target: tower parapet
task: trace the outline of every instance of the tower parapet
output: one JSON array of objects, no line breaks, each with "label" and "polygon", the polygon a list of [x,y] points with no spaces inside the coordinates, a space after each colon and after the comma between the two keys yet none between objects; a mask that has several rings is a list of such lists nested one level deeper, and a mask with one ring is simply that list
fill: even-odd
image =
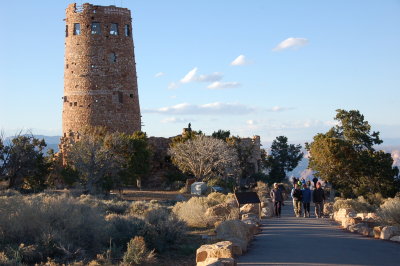
[{"label": "tower parapet", "polygon": [[70,4],[66,10],[64,84],[62,123],[64,140],[69,139],[75,141],[79,139],[79,135],[87,126],[102,126],[113,132],[132,133],[141,129],[141,120],[133,40],[132,35],[132,24],[131,13],[129,9],[112,6],[99,6],[86,3],[81,6]]}]

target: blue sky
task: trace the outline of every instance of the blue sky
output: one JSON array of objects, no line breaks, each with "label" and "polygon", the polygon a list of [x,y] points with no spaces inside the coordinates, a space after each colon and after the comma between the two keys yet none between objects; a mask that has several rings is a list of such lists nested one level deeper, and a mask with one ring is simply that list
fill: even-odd
[{"label": "blue sky", "polygon": [[[333,124],[336,109],[358,109],[384,139],[400,138],[399,100],[400,96],[400,0],[372,1],[339,1],[274,1],[204,0],[200,1],[162,0],[103,0],[89,3],[101,5],[114,4],[129,8],[133,15],[133,29],[139,88],[139,94],[145,132],[152,136],[176,136],[190,121],[193,128],[209,134],[219,129],[229,130],[235,135],[245,136],[260,135],[263,141],[270,141],[281,134],[293,141],[310,141],[315,134],[327,131]],[[0,128],[9,136],[22,129],[31,129],[35,134],[60,135],[63,87],[64,25],[65,9],[71,1],[10,1],[0,6],[2,31],[0,39]]]}]

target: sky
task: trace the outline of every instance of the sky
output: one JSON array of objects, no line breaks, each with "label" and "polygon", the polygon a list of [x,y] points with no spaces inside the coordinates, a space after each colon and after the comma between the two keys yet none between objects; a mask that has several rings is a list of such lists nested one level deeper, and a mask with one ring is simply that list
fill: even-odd
[{"label": "sky", "polygon": [[[243,137],[260,136],[263,143],[271,141],[281,135],[287,136],[290,142],[311,141],[314,135],[325,132],[335,124],[336,109],[359,110],[372,126],[372,130],[381,132],[381,137],[389,143],[400,139],[399,99],[400,95],[400,1],[336,0],[319,1],[215,0],[188,1],[184,0],[94,0],[89,3],[97,5],[114,5],[130,8],[133,19],[133,32],[143,129],[150,136],[168,137],[178,135],[190,122],[194,130],[201,130],[207,134],[222,129]],[[0,37],[0,130],[11,136],[21,130],[31,130],[34,134],[61,135],[64,58],[65,7],[73,1],[41,1],[19,0],[0,5],[0,23],[2,30]],[[80,4],[87,1],[76,1]]]}]

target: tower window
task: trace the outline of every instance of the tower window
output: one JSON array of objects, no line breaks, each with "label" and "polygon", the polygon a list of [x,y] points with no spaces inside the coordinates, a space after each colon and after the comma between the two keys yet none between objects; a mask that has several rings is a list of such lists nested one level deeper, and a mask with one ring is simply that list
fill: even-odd
[{"label": "tower window", "polygon": [[68,102],[67,96],[65,96],[63,97],[64,101],[64,102]]},{"label": "tower window", "polygon": [[113,52],[109,54],[109,60],[111,63],[115,63],[117,60],[117,58],[116,53]]},{"label": "tower window", "polygon": [[120,34],[118,32],[118,24],[116,23],[111,23],[110,30],[110,35],[116,35]]},{"label": "tower window", "polygon": [[80,35],[81,32],[80,23],[74,23],[74,28],[73,35]]},{"label": "tower window", "polygon": [[118,97],[119,103],[123,103],[123,93],[122,92],[118,92]]},{"label": "tower window", "polygon": [[130,98],[133,98],[135,96],[132,94],[130,94]]},{"label": "tower window", "polygon": [[65,33],[65,37],[68,37],[68,25],[66,25]]},{"label": "tower window", "polygon": [[125,37],[126,36],[130,36],[130,26],[129,25],[125,25],[124,28]]},{"label": "tower window", "polygon": [[100,23],[96,22],[93,22],[91,25],[91,34],[101,34],[101,27]]},{"label": "tower window", "polygon": [[77,102],[74,102],[74,106],[77,106]]}]

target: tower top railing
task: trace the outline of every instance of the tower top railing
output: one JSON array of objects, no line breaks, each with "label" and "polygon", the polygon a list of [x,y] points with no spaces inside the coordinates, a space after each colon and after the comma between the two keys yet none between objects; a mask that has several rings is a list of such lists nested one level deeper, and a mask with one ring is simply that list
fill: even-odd
[{"label": "tower top railing", "polygon": [[82,13],[84,10],[84,6],[82,5],[76,5],[75,8],[75,12],[78,13]]}]

